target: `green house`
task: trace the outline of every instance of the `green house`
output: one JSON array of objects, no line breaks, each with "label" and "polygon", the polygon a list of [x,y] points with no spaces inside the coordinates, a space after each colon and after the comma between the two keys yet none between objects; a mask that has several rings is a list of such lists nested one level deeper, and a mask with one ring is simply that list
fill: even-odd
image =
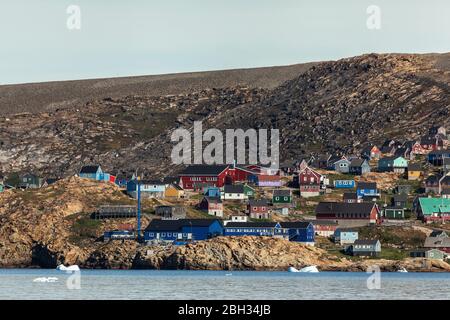
[{"label": "green house", "polygon": [[388,171],[400,173],[405,173],[408,167],[408,160],[400,156],[399,157],[395,156],[391,157],[385,157],[380,159],[378,163],[378,167],[379,171],[384,172]]},{"label": "green house", "polygon": [[251,187],[247,185],[244,185],[244,192],[245,196],[249,198],[254,198],[255,196],[255,192],[257,191]]},{"label": "green house", "polygon": [[440,221],[450,220],[450,199],[446,198],[428,198],[422,197],[424,198],[419,198],[418,206],[417,206],[416,210],[418,218],[425,222]]},{"label": "green house", "polygon": [[383,217],[387,218],[388,219],[404,219],[405,217],[405,212],[404,208],[396,207],[385,207],[383,211]]},{"label": "green house", "polygon": [[290,204],[292,201],[292,195],[291,190],[283,189],[277,189],[273,191],[272,203],[275,204]]},{"label": "green house", "polygon": [[414,258],[422,258],[433,259],[442,260],[446,257],[446,253],[440,250],[436,249],[430,249],[422,248],[410,252],[410,256]]}]

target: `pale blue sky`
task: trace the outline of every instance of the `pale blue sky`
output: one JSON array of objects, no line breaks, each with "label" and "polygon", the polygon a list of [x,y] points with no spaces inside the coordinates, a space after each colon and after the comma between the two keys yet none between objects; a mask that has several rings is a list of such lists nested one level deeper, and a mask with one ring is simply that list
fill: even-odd
[{"label": "pale blue sky", "polygon": [[[295,0],[95,0],[0,0],[0,84],[139,75],[292,64],[311,61],[328,60],[372,52],[399,52],[418,53],[450,51],[450,0],[313,0],[307,1]],[[66,28],[67,7],[73,4],[81,7],[81,31],[71,31]],[[381,9],[381,30],[369,30],[366,26],[367,15],[366,10],[369,5],[378,5]]]}]

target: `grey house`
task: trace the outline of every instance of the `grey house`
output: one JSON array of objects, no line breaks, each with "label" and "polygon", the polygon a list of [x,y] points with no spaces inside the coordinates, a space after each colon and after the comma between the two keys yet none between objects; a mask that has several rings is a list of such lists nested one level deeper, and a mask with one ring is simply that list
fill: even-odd
[{"label": "grey house", "polygon": [[444,260],[447,254],[444,252],[440,250],[436,249],[428,249],[422,248],[410,252],[410,257],[417,258],[424,258],[431,259]]},{"label": "grey house", "polygon": [[342,173],[349,173],[349,169],[350,165],[351,162],[347,159],[345,158],[343,158],[333,163],[334,170],[337,172]]},{"label": "grey house", "polygon": [[20,177],[20,182],[18,186],[18,188],[28,189],[29,188],[39,188],[41,187],[43,183],[43,179],[34,174],[33,174],[28,173]]},{"label": "grey house", "polygon": [[166,206],[162,205],[164,206],[156,206],[155,209],[155,214],[162,217],[166,219],[185,219],[186,217],[186,208],[182,206]]},{"label": "grey house", "polygon": [[363,159],[353,159],[350,164],[349,168],[349,172],[352,174],[359,175],[363,175],[370,172],[371,170],[370,166],[367,160]]},{"label": "grey house", "polygon": [[378,256],[381,252],[381,244],[379,240],[356,240],[348,249],[350,254],[354,256]]}]

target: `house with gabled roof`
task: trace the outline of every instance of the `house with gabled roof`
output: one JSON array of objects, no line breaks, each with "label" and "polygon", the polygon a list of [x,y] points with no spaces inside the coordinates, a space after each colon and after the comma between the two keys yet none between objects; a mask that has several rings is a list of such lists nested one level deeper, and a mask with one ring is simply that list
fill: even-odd
[{"label": "house with gabled roof", "polygon": [[408,165],[408,160],[402,157],[397,156],[393,156],[391,157],[384,157],[379,160],[378,165],[378,170],[381,172],[388,172],[405,173],[407,169]]},{"label": "house with gabled roof", "polygon": [[292,193],[290,189],[276,189],[273,191],[272,202],[274,205],[283,204],[290,204],[292,201]]},{"label": "house with gabled roof", "polygon": [[357,158],[352,160],[349,166],[349,173],[356,175],[363,175],[370,172],[371,170],[370,166],[367,160],[365,159],[361,159]]},{"label": "house with gabled roof", "polygon": [[348,251],[351,255],[356,256],[363,256],[370,257],[379,256],[381,252],[381,244],[379,240],[363,240],[357,239],[353,244],[349,246]]},{"label": "house with gabled roof", "polygon": [[269,209],[268,207],[268,203],[266,199],[250,199],[247,206],[247,210],[251,219],[269,219],[270,217]]},{"label": "house with gabled roof", "polygon": [[209,187],[222,187],[226,184],[230,184],[233,183],[233,179],[231,175],[227,174],[231,167],[228,165],[193,165],[186,168],[179,174],[180,180],[180,185],[183,189],[188,190],[203,190]]},{"label": "house with gabled roof", "polygon": [[100,165],[87,165],[82,167],[79,173],[79,177],[84,178],[96,180],[102,180],[101,177],[101,176],[103,173],[102,169]]},{"label": "house with gabled roof", "polygon": [[223,203],[221,199],[217,197],[208,197],[204,196],[199,205],[199,209],[206,211],[209,215],[219,217],[223,217],[223,210],[224,208]]},{"label": "house with gabled roof", "polygon": [[415,209],[418,218],[427,223],[435,221],[439,222],[440,221],[442,222],[450,220],[450,199],[442,198],[423,197],[418,199],[417,205]]},{"label": "house with gabled roof", "polygon": [[377,223],[380,216],[380,211],[377,204],[368,202],[358,203],[327,202],[319,202],[315,209],[316,219],[333,220],[337,221],[339,225],[346,224],[351,224],[355,226],[360,225],[362,226]]},{"label": "house with gabled roof", "polygon": [[375,145],[370,145],[366,147],[361,151],[361,156],[363,159],[370,160],[376,159],[377,161],[381,156],[381,152],[379,148]]},{"label": "house with gabled roof", "polygon": [[201,241],[223,235],[223,225],[221,221],[217,219],[189,219],[167,220],[153,219],[146,228],[144,232],[144,237],[145,241],[150,241],[179,242]]},{"label": "house with gabled roof", "polygon": [[244,185],[240,184],[236,184],[238,185],[225,185],[221,194],[221,198],[224,200],[243,200],[248,198],[245,193],[245,190]]}]

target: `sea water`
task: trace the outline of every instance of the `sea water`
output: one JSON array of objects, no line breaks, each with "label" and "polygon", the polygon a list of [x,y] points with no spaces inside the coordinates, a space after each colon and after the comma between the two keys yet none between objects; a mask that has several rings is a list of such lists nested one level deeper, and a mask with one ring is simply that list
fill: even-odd
[{"label": "sea water", "polygon": [[[317,299],[450,299],[450,273],[381,273],[376,287],[369,278],[374,275],[361,272],[331,272],[307,273],[240,271],[167,271],[145,270],[81,270],[79,288],[68,289],[67,282],[71,274],[56,270],[34,269],[0,269],[0,299],[129,299],[133,300],[144,299],[215,299],[219,300],[236,299],[266,299],[270,300]],[[44,277],[58,277],[57,282],[33,282],[34,279]]]}]

